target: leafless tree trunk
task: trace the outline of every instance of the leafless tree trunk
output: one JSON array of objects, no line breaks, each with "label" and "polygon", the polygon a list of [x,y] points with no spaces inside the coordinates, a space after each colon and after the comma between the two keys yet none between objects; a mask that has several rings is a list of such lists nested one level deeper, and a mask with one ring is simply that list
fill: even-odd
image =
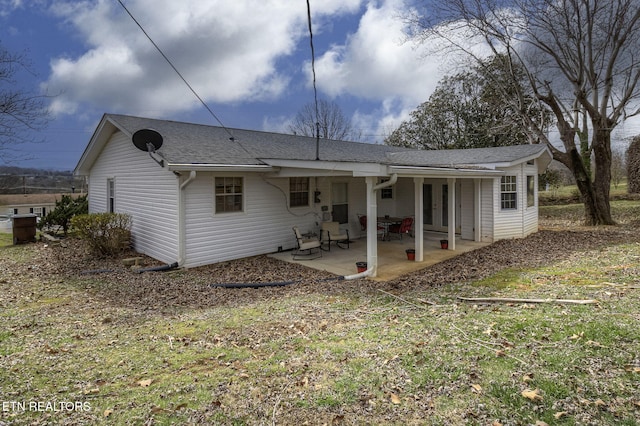
[{"label": "leafless tree trunk", "polygon": [[[523,119],[527,120],[533,140],[547,144],[556,159],[572,170],[584,203],[586,224],[613,224],[609,201],[611,178],[611,132],[625,118],[638,114],[637,103],[640,93],[638,82],[640,74],[640,3],[636,0],[513,0],[508,8],[502,0],[441,0],[426,2],[417,0],[425,4],[424,13],[417,13],[407,18],[415,30],[410,35],[421,42],[445,41],[444,47],[463,51],[479,62],[487,55],[477,45],[488,46],[494,54],[505,54],[511,63],[524,67],[530,85],[537,98],[553,112],[562,147],[553,146],[546,129],[523,112]],[[507,101],[518,105],[518,97],[512,95]],[[586,139],[590,130],[591,140]],[[593,153],[593,165],[589,161]]]}]

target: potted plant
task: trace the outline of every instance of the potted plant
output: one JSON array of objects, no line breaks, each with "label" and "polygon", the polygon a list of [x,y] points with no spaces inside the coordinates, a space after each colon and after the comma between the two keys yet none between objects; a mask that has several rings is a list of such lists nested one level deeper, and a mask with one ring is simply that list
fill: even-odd
[{"label": "potted plant", "polygon": [[442,239],[441,241],[440,239],[440,244],[442,249],[448,249],[448,240],[444,239]]},{"label": "potted plant", "polygon": [[407,259],[413,261],[415,260],[415,249],[406,249]]}]

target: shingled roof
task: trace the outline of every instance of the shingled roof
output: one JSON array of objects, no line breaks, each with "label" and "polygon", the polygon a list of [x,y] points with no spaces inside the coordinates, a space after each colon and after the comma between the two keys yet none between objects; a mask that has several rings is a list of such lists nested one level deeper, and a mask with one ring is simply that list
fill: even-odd
[{"label": "shingled roof", "polygon": [[[312,137],[278,133],[218,127],[205,125],[109,114],[106,117],[113,121],[117,126],[131,135],[140,129],[151,128],[157,131],[163,136],[164,142],[162,146],[157,152],[167,161],[174,164],[266,164],[263,160],[271,159],[292,160],[316,160],[316,139]],[[378,163],[385,159],[386,153],[406,151],[402,148],[365,143],[320,139],[320,159],[325,161],[368,162]]]},{"label": "shingled roof", "polygon": [[[139,129],[154,129],[163,136],[163,145],[155,152],[169,164],[196,165],[236,165],[250,166],[269,165],[270,160],[316,160],[316,138],[297,135],[219,127],[207,125],[112,114],[105,114],[101,123],[109,122],[130,137]],[[419,150],[368,143],[320,139],[319,148],[319,157],[321,161],[339,162],[370,163],[394,166],[454,168],[484,168],[491,169],[498,165],[507,165],[517,161],[522,161],[540,156],[547,148],[543,145],[527,145],[457,150]],[[82,157],[77,168],[79,169],[99,132],[100,126]]]}]

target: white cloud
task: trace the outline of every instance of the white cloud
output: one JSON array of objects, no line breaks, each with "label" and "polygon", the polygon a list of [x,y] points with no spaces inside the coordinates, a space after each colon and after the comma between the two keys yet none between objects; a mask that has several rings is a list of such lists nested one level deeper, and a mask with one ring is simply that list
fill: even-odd
[{"label": "white cloud", "polygon": [[[306,3],[286,0],[244,1],[213,0],[206,2],[199,0],[130,0],[125,3],[129,10],[202,98],[209,102],[227,103],[276,99],[286,91],[291,76],[280,72],[277,61],[292,55],[300,38],[306,35]],[[110,0],[78,1],[58,0],[50,10],[71,25],[88,46],[86,52],[79,56],[54,59],[51,63],[51,75],[44,85],[50,93],[60,93],[52,103],[53,113],[74,113],[80,106],[91,105],[110,111],[161,116],[193,108],[199,103],[118,3]],[[318,5],[315,12],[318,17],[338,13],[354,13],[362,0],[339,1],[331,0]]]},{"label": "white cloud", "polygon": [[405,27],[400,17],[402,4],[402,0],[387,0],[379,5],[373,1],[369,3],[366,11],[362,17],[357,31],[347,39],[345,44],[335,45],[316,60],[316,72],[318,76],[318,86],[331,97],[346,93],[361,97],[378,100],[393,98],[403,99],[408,104],[415,106],[427,99],[442,74],[440,67],[442,61],[424,60],[425,49],[417,48],[411,43],[405,43]]},{"label": "white cloud", "polygon": [[[421,103],[427,100],[446,71],[442,66],[444,61],[440,58],[428,55],[427,47],[406,42],[405,25],[401,18],[404,5],[403,0],[388,0],[379,2],[370,1],[356,31],[348,37],[344,44],[335,44],[316,60],[317,87],[332,98],[346,94],[380,103],[374,111],[357,111],[353,117],[353,125],[379,142],[408,117],[410,112]],[[306,72],[310,74],[310,64],[306,65]]]},{"label": "white cloud", "polygon": [[[419,44],[407,41],[405,24],[401,16],[407,12],[404,0],[388,0],[376,1],[370,0],[357,29],[343,44],[335,44],[316,60],[317,87],[331,97],[349,95],[378,102],[380,106],[372,111],[357,111],[352,118],[354,126],[371,135],[373,139],[380,141],[398,126],[421,103],[427,101],[437,84],[444,76],[453,72],[460,64],[460,56],[435,51],[435,42],[424,41]],[[488,53],[481,43],[474,43],[474,51],[484,54]],[[310,75],[310,63],[306,63],[305,71]]]},{"label": "white cloud", "polygon": [[6,16],[23,5],[23,1],[21,0],[0,0],[0,16]]}]

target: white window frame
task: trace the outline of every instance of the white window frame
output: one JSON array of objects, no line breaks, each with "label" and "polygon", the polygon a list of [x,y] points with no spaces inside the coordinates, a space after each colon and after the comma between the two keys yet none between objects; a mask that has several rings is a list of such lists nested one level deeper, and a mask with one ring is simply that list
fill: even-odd
[{"label": "white window frame", "polygon": [[39,217],[43,217],[44,215],[43,213],[43,209],[46,210],[45,207],[33,207],[31,208],[30,209],[30,213],[37,215]]},{"label": "white window frame", "polygon": [[107,178],[107,204],[106,208],[107,212],[111,213],[115,213],[116,207],[116,195],[115,182],[115,178]]},{"label": "white window frame", "polygon": [[[394,196],[393,185],[380,189],[380,199],[394,199]],[[383,183],[389,181],[389,180],[390,179],[386,178],[384,179],[380,179],[379,184]]]},{"label": "white window frame", "polygon": [[[245,209],[245,180],[243,176],[216,176],[214,179],[214,214],[224,214],[243,213]],[[233,197],[234,201],[232,204],[235,204],[235,200],[240,196],[240,209],[225,209],[229,205],[226,200],[230,197]],[[219,180],[221,180],[224,192],[218,192],[219,184]],[[222,198],[226,199],[224,203],[219,204],[218,200]],[[240,188],[240,192],[234,192],[238,186]],[[219,205],[226,207],[220,210],[218,209]],[[235,182],[238,178],[240,180],[239,185]]]},{"label": "white window frame", "polygon": [[[293,208],[300,207],[309,207],[311,199],[310,195],[311,191],[311,183],[309,177],[289,177],[289,206]],[[294,203],[293,201],[298,199],[297,195],[299,195],[303,198],[301,203]],[[306,180],[306,189],[299,189],[305,184],[304,180]],[[304,201],[304,194],[306,194],[306,204]]]},{"label": "white window frame", "polygon": [[527,175],[526,177],[526,181],[527,189],[526,187],[527,199],[527,207],[535,207],[536,203],[536,199],[535,195],[536,191],[535,187],[536,185],[536,180],[534,175]]},{"label": "white window frame", "polygon": [[500,187],[500,204],[501,210],[518,210],[518,204],[517,177],[518,176],[514,175],[501,176]]}]

